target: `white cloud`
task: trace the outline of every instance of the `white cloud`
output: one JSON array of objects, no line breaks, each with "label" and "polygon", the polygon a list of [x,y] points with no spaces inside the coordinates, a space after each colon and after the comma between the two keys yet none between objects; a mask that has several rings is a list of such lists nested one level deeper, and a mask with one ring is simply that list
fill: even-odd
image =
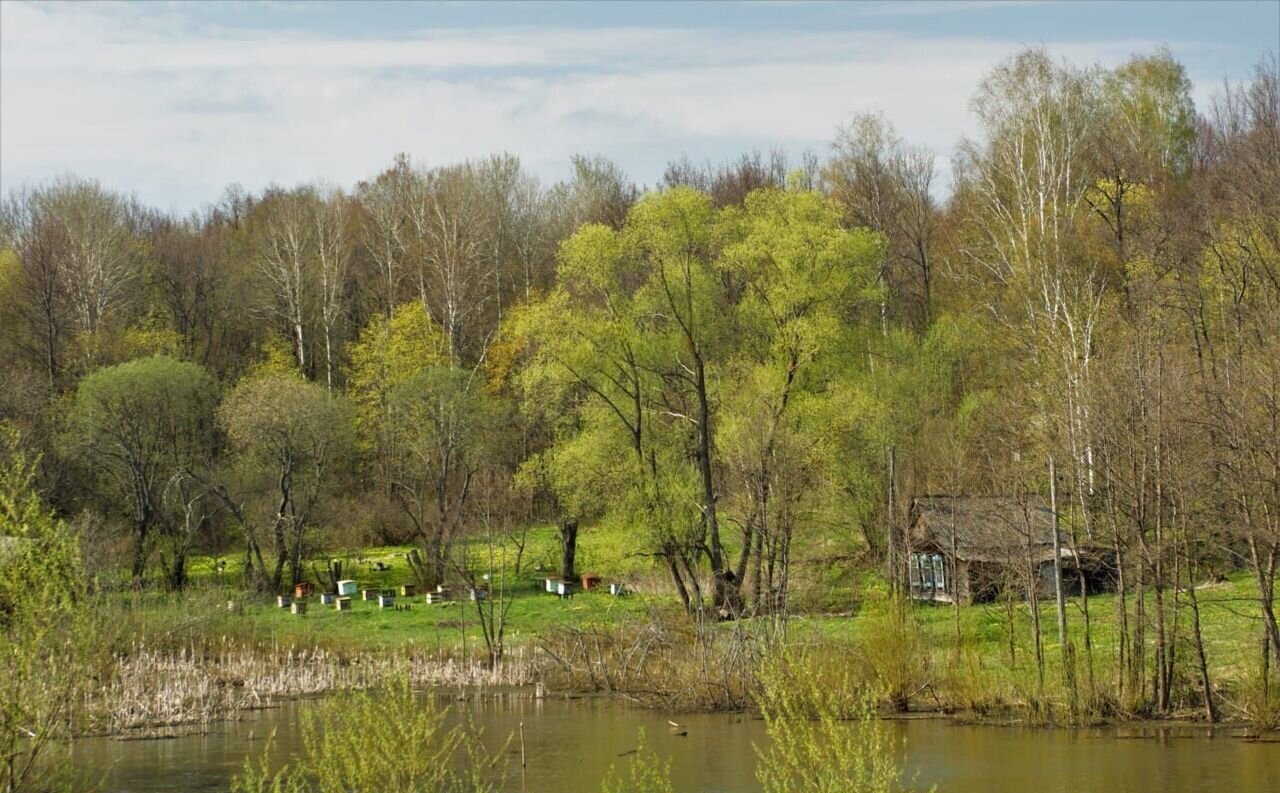
[{"label": "white cloud", "polygon": [[[645,182],[660,176],[650,154],[657,146],[674,159],[685,149],[712,151],[720,140],[728,157],[741,145],[822,146],[840,122],[858,109],[883,109],[906,137],[946,155],[959,135],[971,131],[966,102],[981,74],[1018,43],[958,38],[921,40],[881,33],[737,33],[655,28],[577,29],[551,28],[427,31],[382,38],[350,38],[276,31],[188,30],[178,8],[159,14],[133,6],[5,4],[0,32],[0,183],[7,187],[71,170],[138,193],[146,201],[185,209],[216,198],[228,182],[251,188],[320,178],[346,185],[373,175],[401,150],[432,164],[506,150],[520,155],[532,170],[550,179],[563,175],[570,155],[580,151],[612,156]],[[1074,59],[1114,61],[1152,44],[1133,40],[1103,45],[1084,43],[1054,47]]]}]

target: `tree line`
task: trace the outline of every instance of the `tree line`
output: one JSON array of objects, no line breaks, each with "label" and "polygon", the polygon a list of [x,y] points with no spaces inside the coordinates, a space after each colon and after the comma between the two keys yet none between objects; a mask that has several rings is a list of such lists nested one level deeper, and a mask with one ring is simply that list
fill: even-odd
[{"label": "tree line", "polygon": [[[673,160],[658,188],[642,189],[606,159],[575,157],[570,179],[546,186],[508,155],[428,169],[402,157],[351,191],[318,183],[251,194],[232,186],[215,205],[180,218],[73,175],[11,190],[0,213],[0,413],[43,460],[38,483],[59,511],[120,555],[137,585],[153,574],[181,588],[193,548],[243,547],[247,576],[265,589],[302,577],[316,550],[371,539],[420,545],[423,584],[444,578],[457,540],[496,514],[510,522],[609,523],[625,527],[691,613],[725,616],[786,612],[796,552],[857,558],[903,587],[906,508],[914,493],[1047,494],[1051,483],[1064,531],[1104,555],[1118,591],[1120,691],[1167,709],[1178,658],[1198,652],[1208,692],[1195,583],[1243,567],[1256,582],[1262,653],[1280,667],[1274,585],[1280,542],[1280,68],[1271,54],[1242,85],[1223,85],[1208,107],[1196,108],[1184,69],[1166,50],[1134,57],[1114,69],[1065,63],[1029,48],[993,67],[971,100],[980,134],[957,145],[949,194],[942,199],[933,153],[902,139],[883,115],[864,112],[838,131],[824,156],[749,155],[721,164]],[[1075,644],[1062,614],[1063,649],[1092,660],[1087,595]]]}]

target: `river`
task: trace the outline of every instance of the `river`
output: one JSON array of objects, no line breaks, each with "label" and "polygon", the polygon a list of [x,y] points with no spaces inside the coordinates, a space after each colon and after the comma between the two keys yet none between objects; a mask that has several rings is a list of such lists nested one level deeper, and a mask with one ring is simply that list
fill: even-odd
[{"label": "river", "polygon": [[[1072,730],[961,725],[944,719],[920,718],[887,722],[906,739],[904,765],[913,789],[927,790],[935,785],[940,793],[986,793],[1010,791],[1045,793],[1198,793],[1208,791],[1271,793],[1280,789],[1280,743],[1241,739],[1234,731],[1183,725],[1144,725]],[[746,714],[678,715],[688,735],[672,735],[665,715],[606,699],[544,700],[498,698],[464,704],[490,739],[500,742],[524,721],[527,766],[521,779],[518,740],[509,743],[510,767],[508,790],[596,792],[610,765],[636,746],[637,728],[644,727],[653,749],[670,760],[675,789],[681,793],[756,793],[753,744],[764,741],[763,723]],[[265,737],[275,730],[274,752],[282,756],[299,745],[298,710],[312,706],[306,701],[251,713],[241,720],[217,724],[206,734],[167,739],[122,741],[99,737],[78,742],[73,756],[78,770],[100,780],[108,793],[224,791],[249,754],[262,752]]]}]

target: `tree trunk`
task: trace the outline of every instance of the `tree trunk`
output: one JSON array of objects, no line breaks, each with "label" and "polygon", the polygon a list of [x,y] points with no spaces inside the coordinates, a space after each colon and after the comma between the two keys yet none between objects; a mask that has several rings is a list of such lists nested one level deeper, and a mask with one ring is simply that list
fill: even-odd
[{"label": "tree trunk", "polygon": [[1062,569],[1062,556],[1058,525],[1059,525],[1057,497],[1055,461],[1051,456],[1048,461],[1049,473],[1050,507],[1052,514],[1052,537],[1056,615],[1058,638],[1062,655],[1064,678],[1067,674],[1068,643]]},{"label": "tree trunk", "polygon": [[135,535],[133,559],[131,569],[131,576],[132,586],[136,589],[143,587],[147,557],[146,544],[148,528],[144,522],[139,521],[135,527]]},{"label": "tree trunk", "polygon": [[693,614],[693,605],[691,601],[690,595],[677,565],[676,556],[674,549],[669,548],[664,552],[663,556],[666,561],[675,586],[684,608],[687,614]]},{"label": "tree trunk", "polygon": [[1187,587],[1193,622],[1193,632],[1199,670],[1202,693],[1204,701],[1206,718],[1211,723],[1216,723],[1219,719],[1214,701],[1212,688],[1201,627],[1200,613],[1195,581],[1190,579]]},{"label": "tree trunk", "polygon": [[721,616],[728,616],[738,610],[733,606],[738,599],[736,582],[729,581],[719,529],[715,488],[712,465],[712,421],[705,367],[702,357],[695,349],[695,381],[699,410],[698,435],[698,461],[702,492],[703,515],[708,535],[708,556],[713,576],[713,606]]},{"label": "tree trunk", "polygon": [[577,538],[579,525],[577,518],[565,518],[560,525],[561,557],[561,578],[567,581],[573,581],[576,577],[575,563]]},{"label": "tree trunk", "polygon": [[1274,547],[1270,548],[1265,555],[1260,552],[1256,537],[1251,534],[1248,538],[1251,564],[1259,591],[1259,598],[1263,619],[1265,634],[1268,638],[1276,665],[1280,665],[1280,631],[1277,627],[1277,621],[1273,605],[1276,562],[1276,551]]}]

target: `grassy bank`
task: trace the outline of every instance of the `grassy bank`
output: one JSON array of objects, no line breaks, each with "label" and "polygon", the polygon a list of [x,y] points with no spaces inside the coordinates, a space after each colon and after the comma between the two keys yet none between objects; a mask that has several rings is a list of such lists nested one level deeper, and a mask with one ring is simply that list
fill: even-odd
[{"label": "grassy bank", "polygon": [[[781,645],[807,645],[850,666],[884,701],[984,718],[1083,722],[1152,716],[1197,715],[1203,703],[1185,593],[1175,611],[1172,594],[1166,592],[1166,624],[1179,635],[1172,712],[1155,713],[1130,680],[1119,676],[1119,596],[1108,592],[1089,598],[1090,648],[1084,642],[1084,604],[1078,597],[1068,600],[1068,628],[1073,647],[1074,697],[1064,675],[1052,600],[1040,602],[1044,666],[1043,682],[1036,663],[1030,610],[1025,602],[964,605],[911,604],[902,611],[889,607],[882,579],[854,560],[824,556],[821,548],[801,548],[793,569],[792,612],[785,624],[769,618],[699,626],[685,616],[667,579],[626,530],[600,526],[584,527],[579,540],[578,569],[628,586],[628,596],[612,597],[604,586],[563,600],[545,592],[540,579],[557,568],[559,552],[557,530],[543,526],[528,531],[520,569],[493,575],[494,591],[511,597],[504,644],[522,680],[534,676],[562,689],[607,692],[685,709],[735,708],[753,703],[755,669]],[[325,667],[331,663],[407,663],[426,670],[443,664],[486,665],[488,658],[476,605],[463,597],[451,603],[428,605],[421,595],[399,600],[408,610],[381,609],[356,597],[349,613],[322,606],[312,597],[308,614],[295,616],[266,596],[240,592],[240,557],[233,554],[192,559],[190,587],[184,593],[106,591],[100,595],[104,620],[117,627],[116,651],[127,657],[140,647],[148,653],[178,652],[241,670],[212,673],[235,679],[264,679],[263,690],[313,692],[346,685],[344,676]],[[1276,694],[1256,691],[1261,655],[1256,587],[1245,573],[1197,586],[1209,673],[1222,714],[1266,723],[1277,718]],[[313,580],[329,558],[343,561],[343,575],[368,588],[389,589],[413,582],[404,547],[372,547],[332,554],[305,566]],[[316,682],[293,687],[271,683],[272,664],[297,664],[295,653],[319,653],[295,677]],[[462,545],[463,564],[474,573],[491,569],[487,544]],[[257,673],[221,661],[229,647],[250,651],[263,660]],[[1147,675],[1153,665],[1155,632],[1147,625]],[[514,547],[495,548],[495,559],[515,560]],[[454,669],[452,679],[483,677]],[[1133,628],[1133,594],[1127,616]],[[1148,592],[1148,621],[1155,610]]]}]

